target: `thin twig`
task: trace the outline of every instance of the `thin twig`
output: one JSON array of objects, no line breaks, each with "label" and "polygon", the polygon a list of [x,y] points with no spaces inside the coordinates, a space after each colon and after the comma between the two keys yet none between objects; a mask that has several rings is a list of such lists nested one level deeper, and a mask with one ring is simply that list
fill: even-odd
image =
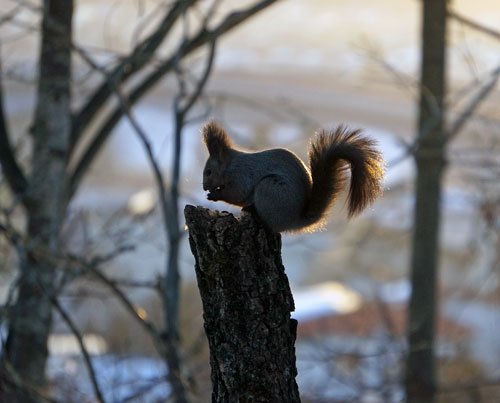
[{"label": "thin twig", "polygon": [[495,39],[500,40],[500,32],[496,30],[489,28],[466,17],[454,11],[449,11],[448,16],[462,23],[467,26],[485,34]]},{"label": "thin twig", "polygon": [[209,52],[203,73],[198,81],[195,89],[187,99],[181,108],[179,104],[179,111],[176,112],[181,114],[186,115],[193,106],[194,104],[199,98],[202,92],[205,87],[212,70],[213,64],[216,48],[216,41],[214,41],[209,44]]},{"label": "thin twig", "polygon": [[498,66],[492,73],[487,83],[483,85],[477,93],[471,100],[464,108],[458,116],[458,118],[452,123],[447,131],[445,136],[447,141],[449,141],[455,137],[464,125],[470,118],[474,113],[480,105],[487,97],[496,86],[500,76],[500,66]]},{"label": "thin twig", "polygon": [[0,26],[13,20],[21,9],[23,7],[19,4],[18,4],[12,8],[9,12],[5,14],[0,17]]},{"label": "thin twig", "polygon": [[56,297],[49,295],[50,300],[56,311],[58,311],[64,321],[68,326],[76,339],[79,345],[81,353],[83,357],[84,361],[94,392],[96,398],[100,403],[104,403],[105,401],[99,385],[97,379],[96,373],[94,368],[88,351],[85,345],[83,337],[76,325],[73,321],[70,316],[62,306]]},{"label": "thin twig", "polygon": [[[109,287],[113,292],[117,298],[121,301],[123,305],[132,316],[137,322],[153,339],[156,343],[157,347],[162,345],[161,340],[161,336],[154,324],[148,320],[144,318],[137,312],[136,307],[132,303],[128,297],[122,292],[115,282],[111,280],[105,275],[97,268],[93,266],[88,266],[87,269],[96,277],[103,283]],[[164,353],[164,349],[163,347],[158,350],[163,355]]]},{"label": "thin twig", "polygon": [[118,278],[109,278],[109,280],[118,286],[122,287],[133,288],[140,288],[155,289],[155,290],[159,289],[160,285],[158,280],[156,281],[142,281],[126,279]]}]

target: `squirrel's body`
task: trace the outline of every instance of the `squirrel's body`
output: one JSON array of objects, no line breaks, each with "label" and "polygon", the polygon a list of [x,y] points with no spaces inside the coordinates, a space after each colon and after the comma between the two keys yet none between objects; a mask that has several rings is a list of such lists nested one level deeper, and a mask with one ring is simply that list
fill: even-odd
[{"label": "squirrel's body", "polygon": [[331,133],[320,133],[312,143],[309,151],[310,169],[292,152],[281,148],[255,152],[245,152],[235,148],[225,130],[213,120],[204,126],[204,139],[210,154],[204,169],[203,182],[203,190],[209,190],[208,199],[213,201],[222,200],[228,203],[246,208],[253,207],[261,219],[275,232],[305,230],[316,227],[324,218],[329,208],[346,183],[346,162],[351,165],[351,182],[349,198],[349,215],[357,214],[381,192],[381,181],[383,174],[383,164],[381,156],[375,149],[372,141],[359,135],[359,131],[350,131],[342,127]]}]

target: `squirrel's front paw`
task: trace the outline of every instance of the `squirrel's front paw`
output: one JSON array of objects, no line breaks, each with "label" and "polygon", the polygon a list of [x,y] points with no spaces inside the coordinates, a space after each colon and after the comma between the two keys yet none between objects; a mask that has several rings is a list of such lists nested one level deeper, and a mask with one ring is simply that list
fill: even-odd
[{"label": "squirrel's front paw", "polygon": [[218,201],[219,199],[213,192],[209,192],[207,195],[207,200],[214,201]]}]

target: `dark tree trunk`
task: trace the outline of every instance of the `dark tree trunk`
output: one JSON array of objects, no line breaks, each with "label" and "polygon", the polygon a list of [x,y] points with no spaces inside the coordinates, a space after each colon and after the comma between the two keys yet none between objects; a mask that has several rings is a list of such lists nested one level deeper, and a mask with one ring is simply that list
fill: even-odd
[{"label": "dark tree trunk", "polygon": [[47,344],[52,318],[50,296],[59,249],[59,233],[65,213],[64,195],[65,191],[65,173],[71,128],[70,97],[71,73],[71,39],[73,4],[72,0],[48,0],[44,2],[41,32],[41,47],[36,111],[32,132],[33,136],[32,171],[29,178],[26,198],[27,222],[26,255],[21,257],[21,269],[17,299],[10,316],[10,324],[3,365],[4,375],[11,379],[10,384],[15,386],[6,399],[10,402],[28,402],[36,399],[37,393],[43,393],[45,382],[45,370],[48,353]]},{"label": "dark tree trunk", "polygon": [[436,293],[438,266],[441,184],[445,164],[445,64],[447,0],[423,0],[422,61],[418,131],[418,146],[415,154],[417,170],[416,187],[416,198],[411,267],[412,294],[409,306],[408,339],[409,351],[407,361],[406,386],[408,402],[433,402],[436,386],[436,374],[434,353],[435,331],[435,321],[437,306]]},{"label": "dark tree trunk", "polygon": [[186,206],[185,215],[190,237],[191,249],[196,260],[195,268],[204,311],[205,329],[209,344],[213,387],[212,402],[299,402],[300,398],[295,378],[297,374],[295,360],[296,321],[289,317],[295,306],[281,259],[281,239],[279,234],[274,234],[264,228],[248,213],[238,220],[232,214],[214,212],[200,207]]}]

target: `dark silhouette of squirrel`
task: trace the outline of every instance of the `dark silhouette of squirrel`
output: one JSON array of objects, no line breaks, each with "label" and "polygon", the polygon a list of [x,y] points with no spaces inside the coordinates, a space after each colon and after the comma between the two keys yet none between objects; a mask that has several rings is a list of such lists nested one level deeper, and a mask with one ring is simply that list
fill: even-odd
[{"label": "dark silhouette of squirrel", "polygon": [[342,125],[330,132],[321,131],[312,139],[309,150],[310,169],[291,151],[280,148],[254,152],[246,152],[235,147],[225,129],[215,121],[209,121],[203,128],[204,141],[210,154],[203,171],[203,189],[209,191],[207,196],[208,200],[216,201],[220,200],[248,209],[253,209],[269,228],[275,232],[290,231],[313,231],[322,225],[329,209],[334,203],[339,193],[344,189],[348,179],[347,170],[350,166],[351,174],[348,201],[348,212],[349,218],[359,213],[381,193],[384,170],[384,163],[381,154],[375,147],[375,141],[362,135],[360,130],[352,130]]}]

